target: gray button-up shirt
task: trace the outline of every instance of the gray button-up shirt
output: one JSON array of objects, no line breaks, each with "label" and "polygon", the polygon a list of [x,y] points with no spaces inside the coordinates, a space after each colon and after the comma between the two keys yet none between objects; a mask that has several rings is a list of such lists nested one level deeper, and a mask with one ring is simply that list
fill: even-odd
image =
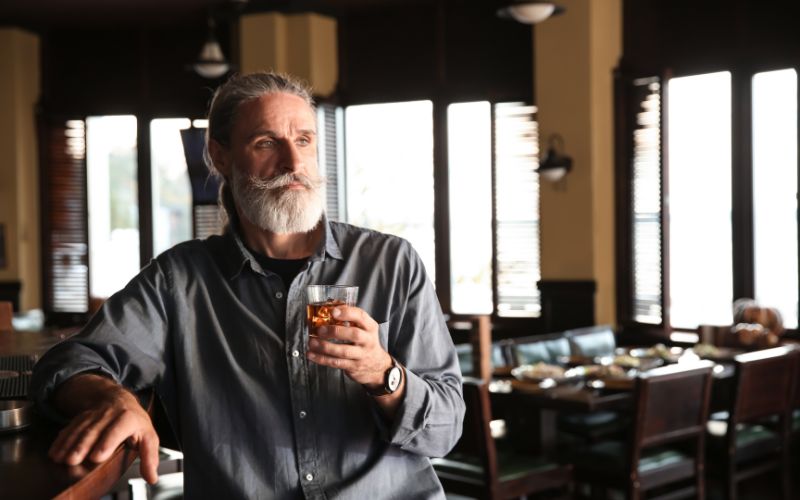
[{"label": "gray button-up shirt", "polygon": [[[124,289],[110,298],[81,334],[52,348],[36,366],[31,391],[43,411],[55,414],[46,404],[57,385],[79,372],[99,369],[134,391],[155,385],[185,453],[185,494],[190,498],[344,498],[444,498],[443,491],[427,457],[446,455],[460,435],[464,409],[457,358],[434,291],[419,258],[408,242],[396,237],[325,220],[325,239],[287,290],[278,276],[263,269],[235,233],[182,243],[154,259]],[[380,344],[407,369],[406,395],[393,421],[388,424],[367,392],[340,371],[306,361],[305,288],[309,284],[350,284],[359,286],[359,305],[379,323]]]}]

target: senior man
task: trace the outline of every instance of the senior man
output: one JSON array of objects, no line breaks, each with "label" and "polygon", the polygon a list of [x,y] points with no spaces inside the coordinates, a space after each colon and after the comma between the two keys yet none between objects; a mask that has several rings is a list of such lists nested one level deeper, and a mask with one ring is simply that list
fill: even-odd
[{"label": "senior man", "polygon": [[[147,415],[131,392],[154,386],[162,400],[185,455],[185,495],[190,498],[444,498],[428,457],[445,455],[459,439],[464,409],[457,359],[433,287],[415,250],[401,238],[326,220],[317,161],[316,118],[309,90],[292,78],[272,72],[235,76],[217,90],[210,106],[206,158],[222,179],[221,200],[229,220],[224,235],[179,244],[151,261],[124,289],[110,298],[79,335],[49,351],[35,367],[32,391],[42,411],[69,421],[50,448],[53,460],[69,464],[106,461],[118,445],[126,440],[140,451],[142,476],[151,483],[157,481],[158,437]],[[305,321],[305,287],[310,284],[344,284],[360,286],[358,307],[338,306],[334,314],[343,326],[321,327],[309,341]]]}]

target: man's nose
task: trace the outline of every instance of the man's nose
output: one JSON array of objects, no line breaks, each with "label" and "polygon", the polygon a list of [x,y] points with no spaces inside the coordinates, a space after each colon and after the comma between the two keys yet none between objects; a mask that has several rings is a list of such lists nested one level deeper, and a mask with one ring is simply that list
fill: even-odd
[{"label": "man's nose", "polygon": [[302,155],[298,146],[290,142],[285,144],[281,160],[282,160],[282,169],[288,172],[296,172],[304,169],[304,160]]}]

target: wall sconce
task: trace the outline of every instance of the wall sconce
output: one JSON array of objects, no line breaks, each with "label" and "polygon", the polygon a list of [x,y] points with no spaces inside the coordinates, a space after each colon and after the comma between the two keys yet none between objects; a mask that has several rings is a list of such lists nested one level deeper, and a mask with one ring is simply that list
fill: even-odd
[{"label": "wall sconce", "polygon": [[565,12],[565,8],[551,2],[530,0],[530,1],[520,0],[522,1],[516,1],[498,10],[497,15],[502,18],[511,18],[521,23],[528,24],[535,24],[543,21],[553,16],[561,14]]},{"label": "wall sconce", "polygon": [[[537,172],[542,177],[552,183],[562,180],[571,169],[573,161],[571,157],[563,154],[564,148],[564,140],[560,134],[550,134],[548,141],[548,149],[546,154],[540,163]],[[563,153],[558,153],[559,148]],[[555,144],[558,143],[558,149]]]},{"label": "wall sconce", "polygon": [[215,36],[215,23],[213,17],[208,15],[208,35],[205,43],[202,48],[197,60],[193,63],[192,67],[196,73],[205,78],[211,79],[220,77],[227,73],[230,67]]}]

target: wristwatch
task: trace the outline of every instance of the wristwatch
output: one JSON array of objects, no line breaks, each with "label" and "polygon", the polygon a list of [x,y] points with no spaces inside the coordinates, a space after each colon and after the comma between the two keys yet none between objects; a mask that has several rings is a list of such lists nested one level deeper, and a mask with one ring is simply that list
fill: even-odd
[{"label": "wristwatch", "polygon": [[367,389],[368,394],[373,397],[379,397],[389,395],[395,393],[400,386],[403,378],[403,370],[400,365],[394,357],[392,357],[392,366],[388,369],[386,371],[384,375],[384,386],[373,390]]}]

